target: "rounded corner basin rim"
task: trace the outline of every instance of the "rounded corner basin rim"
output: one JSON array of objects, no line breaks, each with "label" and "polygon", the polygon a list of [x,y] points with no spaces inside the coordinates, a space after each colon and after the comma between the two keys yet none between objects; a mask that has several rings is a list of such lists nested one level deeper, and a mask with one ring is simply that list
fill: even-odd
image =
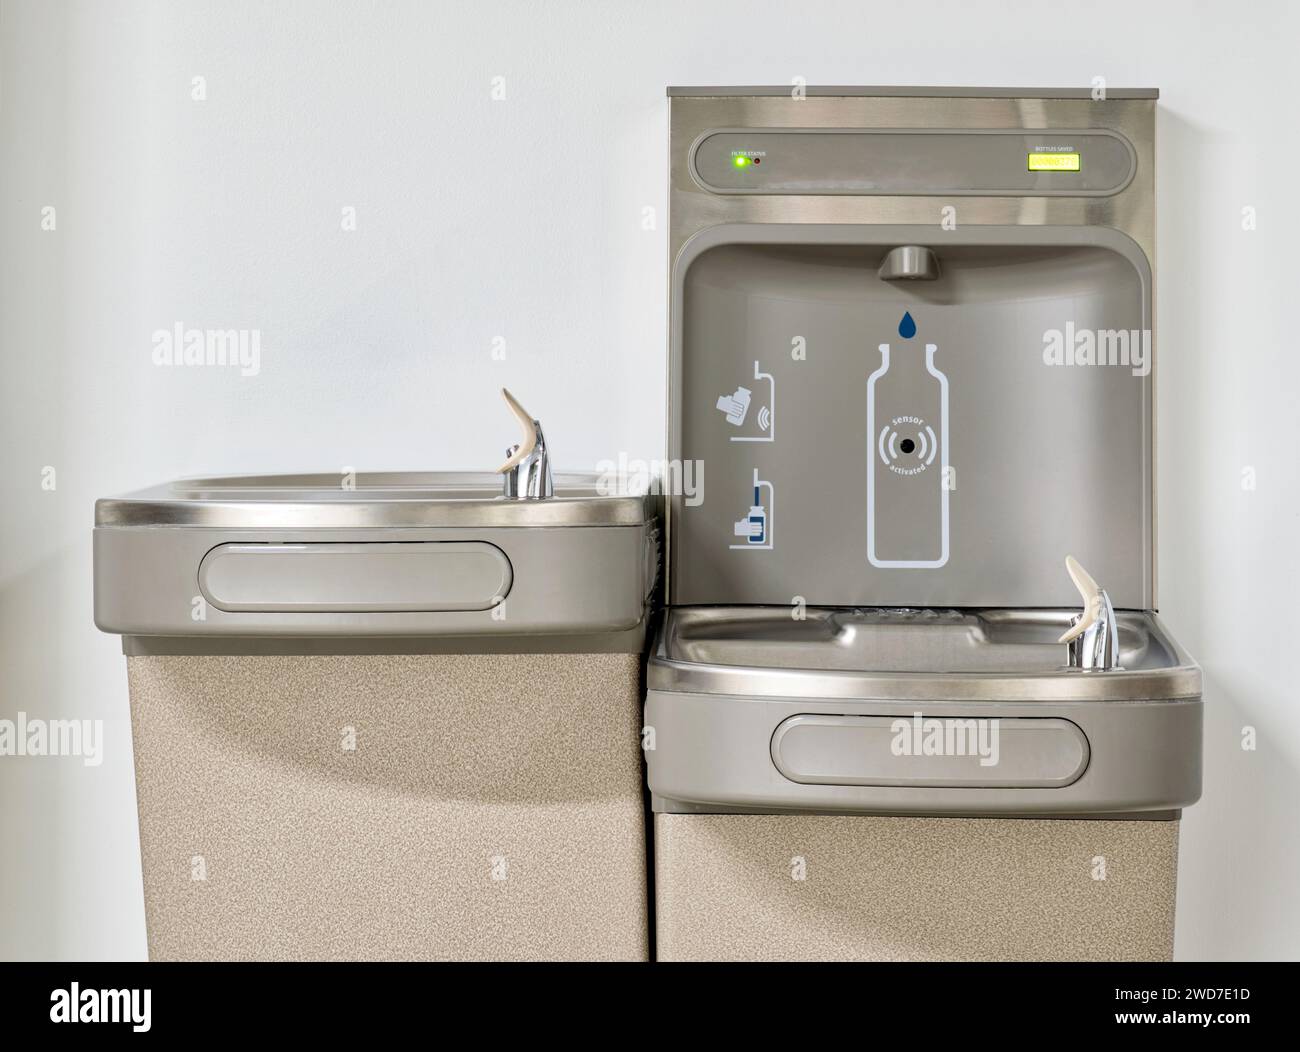
[{"label": "rounded corner basin rim", "polygon": [[1181,665],[1159,670],[1129,669],[1090,673],[1067,669],[1044,672],[993,673],[977,672],[884,672],[838,669],[812,669],[703,664],[667,658],[660,652],[650,660],[649,688],[676,692],[809,699],[946,702],[987,701],[1005,703],[1044,703],[1095,700],[1108,703],[1201,701],[1202,683],[1199,665]]},{"label": "rounded corner basin rim", "polygon": [[95,502],[96,526],[180,526],[234,528],[303,528],[639,526],[652,521],[656,515],[652,495],[605,494],[596,475],[563,473],[556,476],[556,497],[543,500],[512,500],[501,496],[499,475],[477,472],[418,473],[361,473],[354,487],[344,488],[339,475],[274,475],[182,480]]},{"label": "rounded corner basin rim", "polygon": [[[1065,667],[1065,647],[1054,641],[1068,622],[1069,611],[995,611],[963,611],[960,616],[929,618],[915,611],[823,611],[794,625],[786,611],[774,616],[751,608],[673,608],[666,617],[647,672],[652,690],[737,696],[912,701],[1068,702],[1073,701],[1164,702],[1199,699],[1203,693],[1200,668],[1167,637],[1153,614],[1122,614],[1135,645],[1121,653],[1131,667],[1102,672],[1086,672]],[[827,633],[827,626],[836,619],[854,621],[854,634]],[[970,632],[972,621],[996,628],[990,631]]]},{"label": "rounded corner basin rim", "polygon": [[933,610],[849,609],[809,611],[809,616],[794,622],[786,612],[774,613],[747,608],[694,608],[670,611],[661,636],[660,657],[680,664],[762,669],[769,672],[848,673],[855,675],[1007,678],[1141,675],[1195,667],[1164,634],[1152,615],[1139,612],[1120,614],[1121,668],[1111,672],[1086,674],[1066,666],[1066,648],[1057,640],[1070,622],[1070,610]]}]

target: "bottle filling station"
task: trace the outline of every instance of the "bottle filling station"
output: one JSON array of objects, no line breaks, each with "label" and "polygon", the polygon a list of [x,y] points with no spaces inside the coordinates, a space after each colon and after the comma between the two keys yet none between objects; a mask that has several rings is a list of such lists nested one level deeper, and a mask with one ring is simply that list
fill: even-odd
[{"label": "bottle filling station", "polygon": [[657,948],[660,958],[1160,958],[1172,953],[1178,814],[1200,796],[1201,674],[1155,617],[1153,290],[1155,91],[1122,91],[1096,102],[1086,92],[958,89],[754,89],[671,89],[669,460],[707,464],[704,500],[668,499],[666,611],[649,660],[646,723],[655,733],[647,761],[654,819]]}]

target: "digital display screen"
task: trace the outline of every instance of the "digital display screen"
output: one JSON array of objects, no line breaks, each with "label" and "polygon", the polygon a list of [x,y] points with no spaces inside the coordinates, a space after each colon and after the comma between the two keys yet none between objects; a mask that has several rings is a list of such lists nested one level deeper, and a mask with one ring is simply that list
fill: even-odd
[{"label": "digital display screen", "polygon": [[1079,152],[1030,152],[1028,156],[1028,170],[1046,172],[1079,172],[1081,167],[1081,158]]}]

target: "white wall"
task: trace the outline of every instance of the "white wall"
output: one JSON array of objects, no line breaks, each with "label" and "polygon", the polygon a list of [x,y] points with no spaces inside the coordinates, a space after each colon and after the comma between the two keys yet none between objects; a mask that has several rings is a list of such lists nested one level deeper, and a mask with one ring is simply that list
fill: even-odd
[{"label": "white wall", "polygon": [[[664,442],[666,84],[789,83],[1086,85],[1099,74],[1112,85],[1160,87],[1158,288],[1161,607],[1165,621],[1206,667],[1205,798],[1184,816],[1177,947],[1180,957],[1300,957],[1300,714],[1290,670],[1296,627],[1300,367],[1289,322],[1295,297],[1296,17],[1285,3],[820,2],[498,3],[4,3],[0,20],[0,391],[0,714],[105,720],[106,761],[92,770],[73,760],[0,758],[0,957],[141,957],[145,949],[124,668],[117,641],[92,627],[90,534],[93,498],[174,477],[204,473],[493,466],[511,429],[494,390],[505,381],[543,418],[564,464],[586,467],[618,450],[653,458]],[[257,378],[151,365],[151,332],[177,323],[262,330],[263,370]],[[1258,230],[1241,231],[1242,206],[1258,208]],[[1258,750],[1239,748],[1245,724],[1258,728]],[[357,208],[357,231],[340,230],[342,207]],[[57,208],[57,230],[40,230],[43,206]],[[192,77],[206,77],[207,101],[191,100]],[[489,99],[494,76],[506,77],[506,101]],[[659,229],[642,229],[644,207],[658,209]],[[43,467],[56,467],[57,489],[41,490]],[[506,338],[506,361],[489,356],[495,336]],[[1258,472],[1254,492],[1240,485],[1245,466]]]}]

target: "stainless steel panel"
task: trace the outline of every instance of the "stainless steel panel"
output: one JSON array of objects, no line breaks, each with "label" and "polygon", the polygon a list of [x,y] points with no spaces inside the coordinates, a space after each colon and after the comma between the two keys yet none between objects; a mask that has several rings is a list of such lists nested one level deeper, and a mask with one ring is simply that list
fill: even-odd
[{"label": "stainless steel panel", "polygon": [[[1204,705],[1201,699],[1061,700],[1047,693],[1035,700],[949,700],[940,684],[932,683],[930,699],[909,699],[900,691],[889,700],[823,695],[811,697],[701,693],[659,689],[650,684],[644,721],[654,731],[653,748],[646,751],[648,779],[655,811],[684,812],[731,811],[813,811],[869,814],[1084,815],[1167,812],[1191,805],[1201,796],[1201,740]],[[1078,727],[1089,741],[1088,763],[1079,777],[1066,785],[1006,787],[987,785],[866,784],[795,781],[783,774],[772,758],[772,738],[777,728],[791,717],[815,715],[830,718],[868,716],[911,721],[919,711],[926,718],[946,721],[1048,719],[1067,721]],[[918,775],[931,774],[930,757],[920,756]],[[799,672],[786,674],[791,683],[808,676]],[[967,682],[975,677],[950,677]]]},{"label": "stainless steel panel", "polygon": [[[1152,607],[1151,381],[1140,365],[1048,366],[1042,357],[1045,330],[1124,333],[1125,345],[1140,351],[1149,322],[1150,274],[1133,241],[1113,231],[1087,227],[963,227],[942,236],[921,227],[766,224],[712,227],[694,237],[677,260],[673,344],[680,347],[677,457],[706,465],[704,501],[672,497],[671,602],[676,604],[789,603],[796,595],[813,605],[1056,606],[1072,602],[1076,594],[1061,565],[1068,552],[1090,567],[1120,607]],[[881,260],[898,244],[927,245],[938,255],[941,278],[893,283],[875,275]],[[736,535],[736,523],[749,514],[763,518],[763,540]],[[723,400],[744,394],[750,411],[724,417]],[[791,356],[796,341],[807,356]]]},{"label": "stainless steel panel", "polygon": [[199,587],[208,602],[223,611],[276,612],[332,612],[473,611],[489,610],[508,597],[512,580],[510,562],[498,547],[484,542],[434,542],[402,543],[221,544],[207,553],[199,567]]},{"label": "stainless steel panel", "polygon": [[[1032,87],[1016,88],[976,86],[924,86],[902,85],[875,86],[791,85],[793,84],[757,86],[669,86],[666,93],[670,97],[767,97],[792,98],[801,91],[808,96],[967,99],[972,98],[999,99],[1060,99],[1093,100],[1092,89],[1076,87],[1036,88]],[[1158,99],[1159,90],[1151,88],[1108,88],[1105,95],[1109,99]]]},{"label": "stainless steel panel", "polygon": [[[784,777],[800,784],[974,788],[1060,788],[1076,782],[1088,764],[1089,746],[1083,731],[1067,720],[1048,718],[998,718],[972,714],[957,720],[943,720],[918,712],[909,717],[866,715],[799,715],[787,718],[776,728],[771,745],[772,762]],[[930,737],[937,743],[932,751],[926,748]]]},{"label": "stainless steel panel", "polygon": [[1122,135],[1135,147],[1138,175],[1121,194],[1105,198],[964,199],[958,212],[958,225],[1096,225],[1114,228],[1133,238],[1154,268],[1154,99],[1120,98],[1113,94],[1104,101],[1019,96],[998,98],[811,96],[807,98],[738,96],[674,97],[670,100],[670,259],[674,260],[687,239],[703,228],[724,223],[908,223],[938,226],[942,202],[905,196],[890,197],[711,195],[690,176],[688,159],[691,146],[707,130],[725,128],[933,128],[1068,130],[1110,129]]},{"label": "stainless steel panel", "polygon": [[[763,227],[804,224],[822,227],[895,225],[928,228],[933,243],[946,238],[974,243],[991,227],[1074,227],[1121,235],[1135,245],[1147,271],[1154,265],[1154,92],[1113,93],[1104,101],[1093,101],[1070,92],[984,91],[966,98],[964,89],[924,91],[842,92],[832,96],[813,92],[803,99],[768,91],[739,95],[703,88],[695,98],[676,90],[671,100],[670,257],[678,268],[688,241],[713,227],[755,227],[753,241],[761,240]],[[692,179],[689,162],[690,147],[710,130],[732,128],[787,129],[1020,129],[1059,133],[1096,130],[1116,132],[1133,145],[1137,174],[1121,192],[1105,197],[963,197],[959,200],[910,196],[712,194]],[[1140,482],[1143,516],[1139,580],[1126,583],[1122,604],[1152,608],[1156,605],[1154,543],[1154,458],[1149,446],[1154,427],[1154,399],[1147,399]],[[684,458],[681,344],[674,340],[670,350],[669,418],[670,458]],[[668,525],[670,602],[726,602],[697,592],[683,600],[680,588],[692,578],[677,564],[681,504],[670,503]],[[1035,602],[1052,605],[1065,601],[1065,594],[1036,595],[1026,589],[1002,595],[973,596],[974,605]],[[862,603],[929,603],[943,600],[922,590],[919,594],[864,592],[846,601]],[[675,291],[672,300],[672,331],[681,331],[684,303]],[[956,230],[940,227],[947,205],[953,205]],[[1131,498],[1094,501],[1101,514]],[[1149,325],[1153,290],[1147,284],[1143,315]],[[827,515],[838,511],[826,505],[834,486],[824,492],[821,506]],[[808,593],[795,587],[776,602]],[[1154,365],[1145,385],[1154,390]],[[750,592],[741,601],[765,601]],[[989,549],[997,547],[1000,538],[989,536]],[[1018,589],[1023,582],[1009,581],[1008,588]],[[711,486],[721,476],[710,473]]]},{"label": "stainless steel panel", "polygon": [[[693,175],[707,191],[724,194],[848,194],[928,196],[1103,196],[1120,192],[1134,176],[1136,159],[1132,146],[1121,135],[1108,131],[1041,132],[978,130],[801,129],[722,129],[707,131],[691,148],[690,164]],[[1072,171],[1032,171],[1027,160],[1034,153],[1071,154],[1078,166]]]},{"label": "stainless steel panel", "polygon": [[[509,527],[322,529],[190,527],[97,527],[94,532],[95,623],[101,630],[133,636],[184,637],[216,643],[253,637],[288,640],[305,637],[343,639],[462,638],[465,653],[484,648],[491,640],[589,637],[597,650],[602,638],[619,637],[622,645],[639,651],[657,571],[658,531],[651,524],[634,526]],[[197,570],[205,554],[221,545],[374,545],[385,544],[491,544],[509,559],[512,577],[508,599],[483,609],[398,610],[318,609],[255,609],[223,610],[202,600]],[[408,597],[405,585],[395,583],[393,595]]]}]

